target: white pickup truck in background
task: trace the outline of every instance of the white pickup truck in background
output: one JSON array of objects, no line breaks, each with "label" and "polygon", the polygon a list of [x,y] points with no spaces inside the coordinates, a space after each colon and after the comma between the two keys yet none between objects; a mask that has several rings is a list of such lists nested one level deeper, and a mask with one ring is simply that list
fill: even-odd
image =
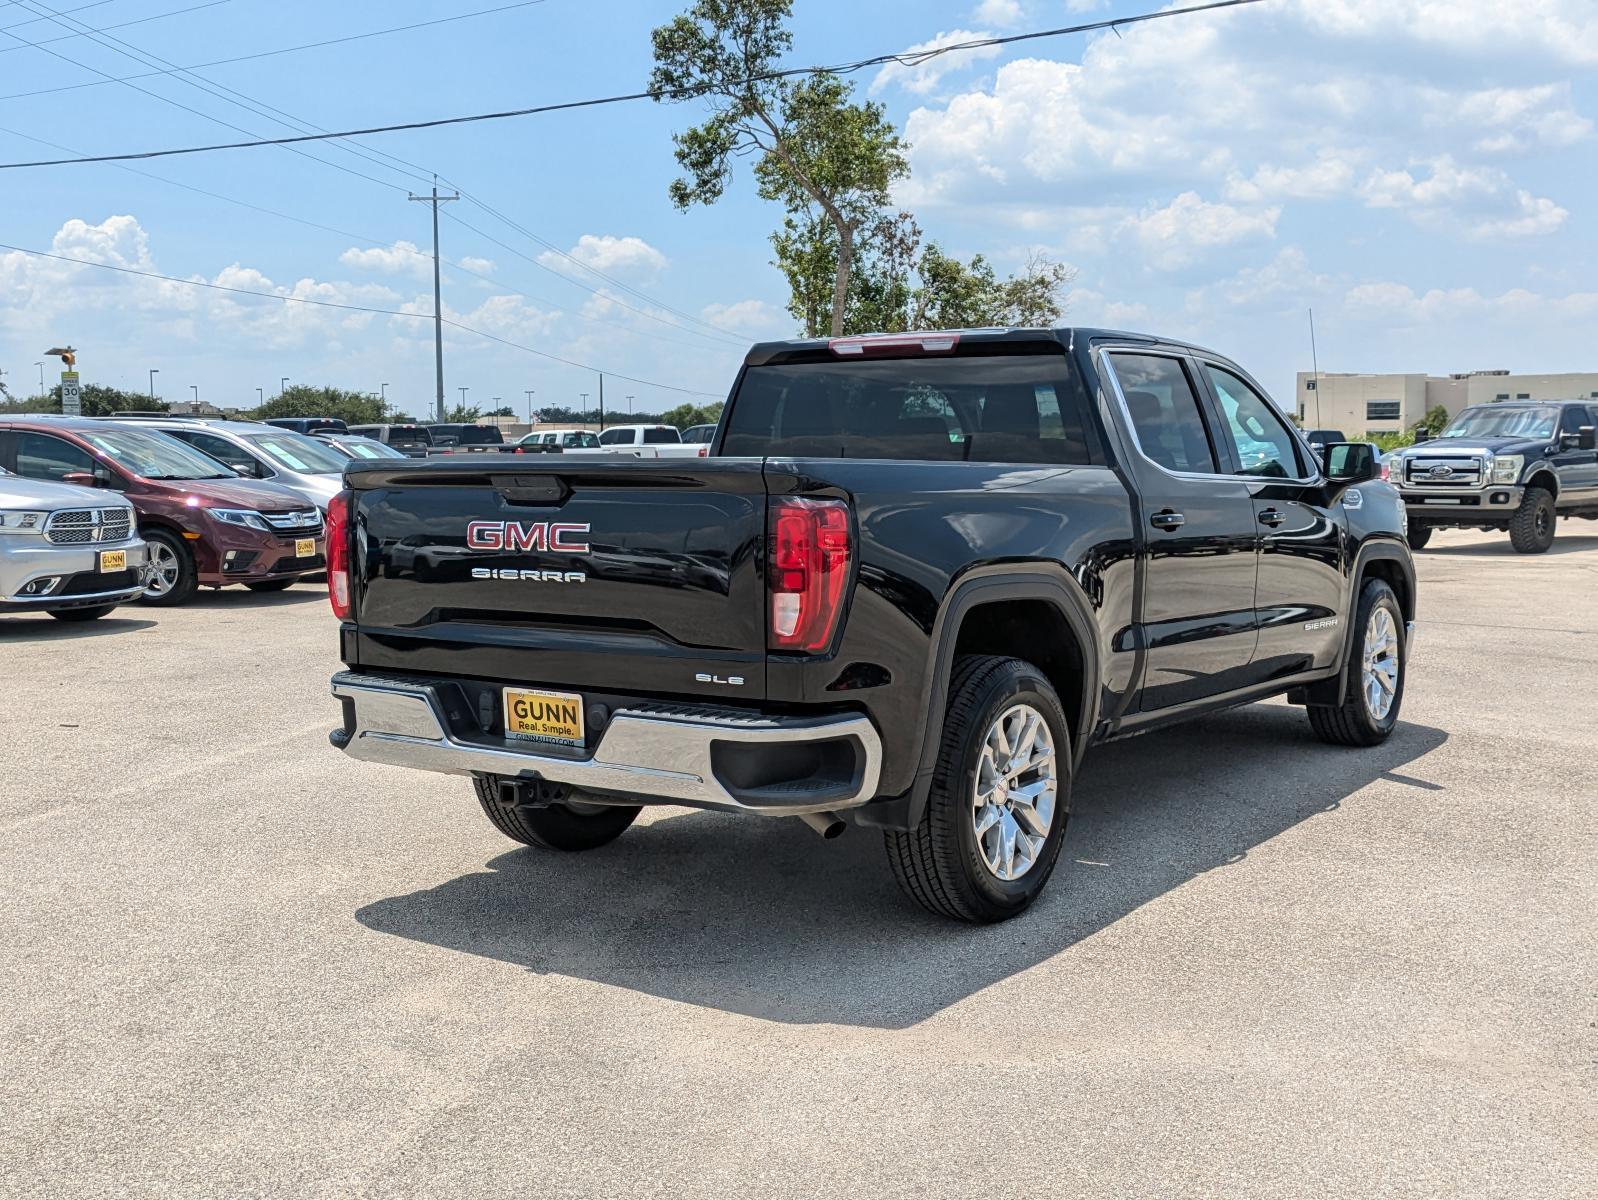
[{"label": "white pickup truck in background", "polygon": [[566,450],[567,454],[595,454],[624,455],[648,459],[661,458],[695,458],[708,456],[709,446],[705,444],[684,444],[678,429],[671,425],[642,424],[611,426],[599,433],[598,449]]}]

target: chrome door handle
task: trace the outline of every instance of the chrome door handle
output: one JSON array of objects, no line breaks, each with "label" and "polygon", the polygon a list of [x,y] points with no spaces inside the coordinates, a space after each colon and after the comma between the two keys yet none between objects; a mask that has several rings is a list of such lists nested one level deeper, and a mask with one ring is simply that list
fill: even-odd
[{"label": "chrome door handle", "polygon": [[1151,515],[1150,522],[1155,528],[1167,531],[1175,530],[1185,523],[1185,518],[1182,513],[1167,509]]},{"label": "chrome door handle", "polygon": [[1270,508],[1258,512],[1258,521],[1262,524],[1273,527],[1283,524],[1287,519],[1287,514],[1275,508]]}]

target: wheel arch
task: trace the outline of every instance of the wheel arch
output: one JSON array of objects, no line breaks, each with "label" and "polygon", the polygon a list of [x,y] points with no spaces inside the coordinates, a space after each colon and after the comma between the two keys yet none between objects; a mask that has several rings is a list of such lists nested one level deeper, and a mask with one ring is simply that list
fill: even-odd
[{"label": "wheel arch", "polygon": [[1559,493],[1559,485],[1557,475],[1553,468],[1545,462],[1535,464],[1527,478],[1526,487],[1539,487],[1548,491],[1557,500]]},{"label": "wheel arch", "polygon": [[1101,663],[1095,622],[1089,602],[1074,579],[1058,564],[1026,563],[974,568],[953,588],[941,606],[935,622],[927,674],[928,702],[918,764],[905,815],[909,828],[915,828],[924,813],[936,763],[955,658],[966,653],[1004,654],[1033,662],[1051,681],[1071,722],[1072,766],[1079,764],[1098,719]]}]

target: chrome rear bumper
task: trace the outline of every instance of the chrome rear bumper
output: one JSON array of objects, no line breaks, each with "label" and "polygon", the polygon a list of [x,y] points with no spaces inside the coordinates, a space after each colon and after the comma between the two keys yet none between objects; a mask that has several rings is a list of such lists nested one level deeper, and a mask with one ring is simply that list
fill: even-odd
[{"label": "chrome rear bumper", "polygon": [[[874,798],[881,766],[881,741],[869,719],[856,715],[798,718],[734,715],[722,710],[652,703],[619,708],[610,714],[591,757],[579,758],[542,750],[538,746],[486,745],[461,740],[450,732],[437,689],[430,684],[345,672],[332,677],[332,693],[345,703],[345,725],[331,736],[332,743],[359,760],[444,773],[544,780],[577,788],[661,802],[789,815],[847,809]],[[825,743],[852,754],[852,769],[800,779],[741,786],[730,778],[734,755],[745,769],[764,747],[783,751]],[[827,762],[850,761],[836,753]]]}]

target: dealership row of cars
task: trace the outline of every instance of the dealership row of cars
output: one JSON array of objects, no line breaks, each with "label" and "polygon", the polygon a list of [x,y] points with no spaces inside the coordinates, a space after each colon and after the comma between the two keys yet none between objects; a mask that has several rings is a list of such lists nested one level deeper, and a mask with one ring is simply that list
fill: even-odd
[{"label": "dealership row of cars", "polygon": [[324,513],[340,486],[344,464],[353,458],[404,457],[388,446],[335,429],[320,438],[261,422],[182,419],[149,414],[129,414],[115,418],[87,419],[29,415],[0,418],[0,612],[43,611],[66,621],[93,620],[132,600],[151,605],[181,605],[202,586],[241,585],[256,591],[279,591],[325,569]]}]

